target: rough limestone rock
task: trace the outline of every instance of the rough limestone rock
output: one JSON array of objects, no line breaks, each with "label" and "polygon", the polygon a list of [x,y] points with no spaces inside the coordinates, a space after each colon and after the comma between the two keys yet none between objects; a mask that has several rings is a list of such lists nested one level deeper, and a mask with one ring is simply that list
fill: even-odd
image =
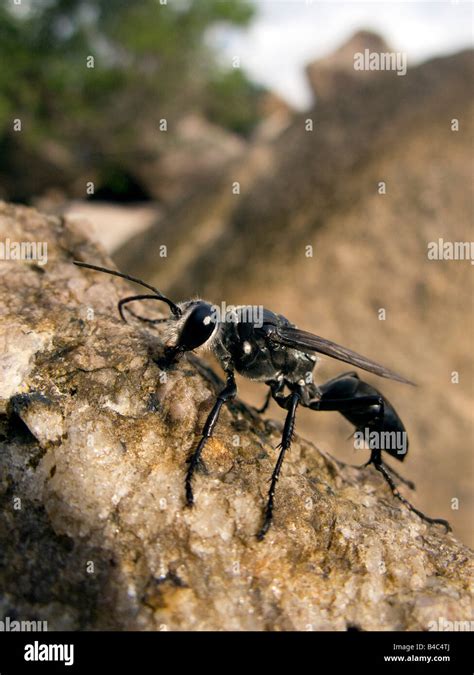
[{"label": "rough limestone rock", "polygon": [[342,465],[297,436],[285,464],[278,488],[274,525],[263,542],[255,540],[280,435],[280,425],[265,420],[239,401],[224,409],[215,437],[203,452],[208,474],[196,477],[196,508],[184,507],[183,484],[185,465],[219,384],[216,376],[194,355],[163,375],[156,361],[163,348],[158,329],[121,323],[115,310],[116,300],[130,292],[124,281],[72,267],[74,257],[99,264],[110,262],[77,223],[44,217],[30,208],[0,205],[0,240],[48,242],[48,263],[43,266],[17,261],[0,262],[1,471],[0,475],[1,615],[48,620],[49,629],[220,629],[227,630],[428,629],[440,620],[471,620],[470,551],[437,526],[429,526],[399,505],[376,472]]}]

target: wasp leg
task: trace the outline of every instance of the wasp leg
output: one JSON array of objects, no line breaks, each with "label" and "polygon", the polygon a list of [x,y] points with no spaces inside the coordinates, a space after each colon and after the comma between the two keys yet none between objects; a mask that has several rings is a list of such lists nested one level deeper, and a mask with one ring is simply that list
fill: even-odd
[{"label": "wasp leg", "polygon": [[[382,460],[381,461],[387,471],[393,475],[397,480],[407,486],[409,489],[414,490],[416,489],[415,483],[412,481],[403,477],[397,472],[389,465]],[[369,458],[369,460],[361,465],[357,465],[349,464],[348,466],[359,469],[363,469],[366,468],[372,464],[372,458]],[[350,434],[347,440],[354,436],[354,432]]]},{"label": "wasp leg", "polygon": [[[415,490],[415,483],[410,480],[402,476],[389,465],[381,459],[381,462],[385,469],[400,482],[407,486],[410,490]],[[370,459],[366,466],[371,463]]]},{"label": "wasp leg", "polygon": [[403,503],[407,509],[418,515],[422,520],[431,524],[438,524],[444,526],[447,533],[452,529],[448,521],[441,519],[434,519],[427,516],[422,512],[417,509],[404,497],[401,494],[398,490],[390,474],[386,469],[386,465],[381,461],[379,451],[375,451],[371,462],[374,466],[382,475],[388,484],[394,497]]},{"label": "wasp leg", "polygon": [[[278,396],[285,386],[283,381],[274,380],[270,380],[265,383],[269,386],[264,403],[260,408],[256,408],[256,411],[261,414],[266,411],[273,396],[278,403],[276,396]],[[281,399],[281,395],[279,398]],[[278,404],[281,405],[281,403]]]},{"label": "wasp leg", "polygon": [[[380,462],[388,472],[400,482],[407,486],[409,489],[414,490],[416,489],[415,483],[412,481],[400,475],[396,470],[381,459],[380,458]],[[372,454],[368,461],[361,465],[350,465],[361,469],[369,466],[374,463]]]},{"label": "wasp leg", "polygon": [[272,393],[271,389],[269,389],[266,395],[265,400],[262,406],[258,408],[255,408],[256,412],[260,414],[264,413],[268,408],[272,397]]},{"label": "wasp leg", "polygon": [[272,394],[279,405],[288,410],[283,431],[281,444],[279,445],[280,451],[271,479],[267,502],[264,513],[263,524],[257,535],[257,539],[261,541],[265,536],[271,524],[273,517],[275,491],[285,454],[290,447],[293,435],[295,423],[296,410],[301,398],[299,392],[294,392],[286,397],[278,396],[276,389],[273,389]]},{"label": "wasp leg", "polygon": [[[288,411],[284,426],[279,456],[271,478],[270,487],[262,526],[257,535],[258,540],[262,540],[270,527],[273,517],[275,491],[285,454],[290,447],[294,429],[297,405],[301,402],[302,396],[300,392],[294,392],[287,396],[283,396],[280,392],[283,387],[279,384],[272,384],[271,388],[272,396],[279,406]],[[355,399],[323,400],[311,401],[307,407],[317,410],[356,410],[365,409],[369,406],[373,406],[375,415],[383,415],[383,398],[379,396],[366,396]]]},{"label": "wasp leg", "polygon": [[192,480],[195,472],[198,466],[201,462],[201,455],[207,441],[212,435],[220,413],[223,404],[236,396],[237,390],[233,372],[228,372],[226,387],[220,392],[214,405],[204,425],[200,441],[189,459],[189,465],[185,479],[185,485],[186,501],[188,506],[194,505],[194,497],[192,487]]}]

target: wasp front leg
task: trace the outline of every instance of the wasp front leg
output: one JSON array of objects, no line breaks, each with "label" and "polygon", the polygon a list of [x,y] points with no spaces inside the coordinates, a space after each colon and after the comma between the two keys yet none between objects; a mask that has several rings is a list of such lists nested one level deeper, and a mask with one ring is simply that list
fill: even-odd
[{"label": "wasp front leg", "polygon": [[228,401],[236,397],[237,389],[233,372],[229,371],[227,375],[227,380],[225,388],[220,392],[214,405],[204,425],[199,443],[189,458],[189,465],[185,479],[185,486],[186,502],[188,506],[194,505],[194,497],[192,485],[194,474],[201,462],[201,455],[206,443],[208,439],[212,437],[222,406]]}]

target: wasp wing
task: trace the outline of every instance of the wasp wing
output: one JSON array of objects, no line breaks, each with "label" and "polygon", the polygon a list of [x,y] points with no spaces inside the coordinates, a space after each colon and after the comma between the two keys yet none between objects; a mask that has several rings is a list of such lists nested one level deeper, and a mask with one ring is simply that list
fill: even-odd
[{"label": "wasp wing", "polygon": [[289,326],[278,326],[275,332],[272,332],[270,339],[288,347],[305,351],[310,351],[317,352],[347,363],[382,377],[413,385],[414,383],[404,377],[377,363],[351,350],[331,341],[308,332]]}]

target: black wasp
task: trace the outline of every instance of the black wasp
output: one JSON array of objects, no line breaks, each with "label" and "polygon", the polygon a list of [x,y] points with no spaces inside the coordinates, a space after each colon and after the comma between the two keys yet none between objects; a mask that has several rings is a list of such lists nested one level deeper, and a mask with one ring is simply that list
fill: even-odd
[{"label": "black wasp", "polygon": [[[125,321],[124,306],[133,301],[153,299],[167,303],[172,315],[166,319],[147,319],[127,310],[137,318],[152,323],[165,323],[167,332],[164,363],[169,366],[186,352],[202,347],[211,348],[226,374],[226,382],[205,422],[200,440],[190,457],[185,479],[186,502],[190,507],[194,504],[193,477],[201,462],[201,455],[207,440],[212,436],[223,404],[237,396],[234,372],[250,379],[264,382],[269,388],[265,403],[259,411],[264,413],[272,397],[287,412],[278,459],[272,474],[262,525],[256,537],[263,539],[273,519],[275,491],[285,454],[290,446],[294,430],[296,411],[299,405],[318,411],[337,411],[355,426],[355,432],[369,434],[371,455],[365,466],[372,464],[385,478],[394,496],[425,521],[443,525],[447,530],[451,529],[446,520],[429,518],[410,504],[397,490],[395,479],[414,489],[413,483],[404,479],[382,459],[382,449],[401,462],[409,449],[404,426],[392,405],[376,388],[360,379],[356,372],[345,373],[319,386],[312,382],[312,372],[317,362],[316,353],[323,354],[380,376],[408,384],[414,384],[394,372],[340,345],[297,328],[284,317],[261,307],[243,306],[228,308],[225,314],[214,305],[199,299],[175,303],[163,295],[154,287],[132,276],[86,263],[75,261],[78,266],[120,277],[141,285],[154,293],[129,296],[119,301],[118,308],[121,318]],[[397,438],[396,443],[385,444],[386,438]]]}]

